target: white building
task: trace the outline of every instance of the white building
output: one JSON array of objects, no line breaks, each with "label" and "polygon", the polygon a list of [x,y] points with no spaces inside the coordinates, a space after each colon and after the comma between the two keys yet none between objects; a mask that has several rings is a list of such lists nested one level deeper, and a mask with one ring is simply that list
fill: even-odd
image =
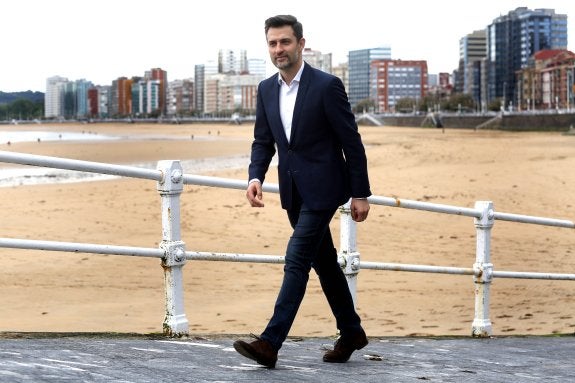
[{"label": "white building", "polygon": [[248,73],[248,67],[247,54],[246,50],[220,49],[218,56],[218,73],[229,74],[244,74]]},{"label": "white building", "polygon": [[222,112],[234,112],[239,110],[249,112],[255,112],[257,96],[257,87],[262,78],[261,76],[248,74],[242,75],[215,74],[206,77],[205,84],[205,96],[204,113],[210,114]]},{"label": "white building", "polygon": [[313,50],[310,48],[305,48],[302,54],[303,60],[312,66],[323,71],[327,73],[332,73],[332,54],[330,53],[324,54],[320,51]]},{"label": "white building", "polygon": [[63,77],[58,76],[54,76],[47,79],[46,83],[45,104],[45,118],[57,118],[63,116],[65,87],[68,82],[68,79]]}]

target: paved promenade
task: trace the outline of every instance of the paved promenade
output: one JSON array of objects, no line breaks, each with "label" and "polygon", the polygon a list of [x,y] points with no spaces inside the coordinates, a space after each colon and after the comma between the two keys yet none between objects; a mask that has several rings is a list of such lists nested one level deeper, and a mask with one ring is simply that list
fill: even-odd
[{"label": "paved promenade", "polygon": [[349,362],[344,364],[329,364],[321,361],[326,347],[331,347],[333,340],[324,338],[289,339],[280,351],[277,369],[266,369],[242,357],[233,350],[232,344],[237,337],[202,337],[183,339],[172,339],[155,336],[100,334],[22,334],[0,333],[0,383],[33,382],[110,382],[131,383],[190,382],[310,382],[318,383],[355,382],[563,382],[575,382],[575,336],[547,337],[507,337],[487,339],[457,338],[370,338],[370,345],[354,354]]}]

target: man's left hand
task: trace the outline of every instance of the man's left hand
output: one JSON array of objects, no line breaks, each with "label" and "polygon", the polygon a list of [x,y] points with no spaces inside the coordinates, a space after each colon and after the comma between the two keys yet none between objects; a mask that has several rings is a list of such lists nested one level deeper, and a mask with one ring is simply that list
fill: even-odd
[{"label": "man's left hand", "polygon": [[352,219],[356,222],[362,222],[367,218],[370,207],[370,205],[367,199],[352,198],[350,207]]}]

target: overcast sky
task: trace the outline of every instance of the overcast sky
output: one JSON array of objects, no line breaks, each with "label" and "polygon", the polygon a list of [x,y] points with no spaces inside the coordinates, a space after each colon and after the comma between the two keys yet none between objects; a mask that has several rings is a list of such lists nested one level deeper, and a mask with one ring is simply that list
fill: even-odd
[{"label": "overcast sky", "polygon": [[346,61],[348,51],[390,45],[393,59],[414,60],[427,60],[429,73],[450,72],[458,65],[460,38],[476,30],[483,29],[497,17],[521,6],[531,9],[550,8],[559,13],[568,15],[569,49],[575,52],[575,0],[482,0],[478,1],[406,0],[401,1],[369,0],[334,1],[294,0],[283,2],[264,0],[91,0],[17,0],[0,3],[0,91],[10,92],[30,90],[45,92],[46,78],[57,75],[73,80],[86,79],[97,85],[108,85],[118,77],[142,76],[149,68],[160,67],[167,71],[169,81],[193,77],[194,65],[217,59],[218,49],[247,49],[248,57],[268,60],[263,24],[267,17],[278,14],[293,14],[302,22],[307,48],[333,54],[333,65]]}]

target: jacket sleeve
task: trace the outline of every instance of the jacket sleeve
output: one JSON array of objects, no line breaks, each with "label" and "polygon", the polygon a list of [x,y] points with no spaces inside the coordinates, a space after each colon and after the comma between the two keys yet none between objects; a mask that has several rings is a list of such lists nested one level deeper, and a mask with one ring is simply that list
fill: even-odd
[{"label": "jacket sleeve", "polygon": [[257,179],[263,183],[268,169],[272,159],[276,151],[274,138],[270,129],[265,109],[262,92],[262,83],[258,88],[256,111],[256,120],[254,128],[254,139],[251,148],[251,157],[248,172],[248,180]]},{"label": "jacket sleeve", "polygon": [[357,198],[369,197],[371,194],[368,173],[367,160],[364,147],[358,129],[353,112],[352,112],[345,89],[341,80],[337,77],[333,77],[324,95],[325,104],[324,109],[330,111],[327,115],[328,120],[340,142],[345,158],[352,197]]}]

